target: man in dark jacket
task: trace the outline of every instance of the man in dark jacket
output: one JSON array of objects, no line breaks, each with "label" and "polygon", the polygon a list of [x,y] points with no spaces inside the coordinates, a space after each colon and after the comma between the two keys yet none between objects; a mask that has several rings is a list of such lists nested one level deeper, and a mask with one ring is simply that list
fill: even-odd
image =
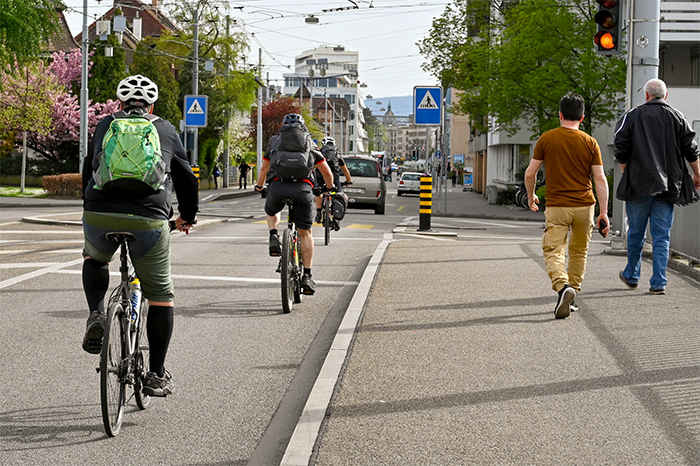
[{"label": "man in dark jacket", "polygon": [[[665,83],[658,79],[651,79],[644,87],[646,99],[645,103],[626,112],[617,124],[614,139],[614,154],[621,167],[623,174],[616,194],[619,199],[626,201],[626,209],[629,225],[627,236],[627,251],[628,261],[624,270],[619,273],[619,277],[628,288],[637,288],[640,277],[642,253],[647,225],[652,236],[653,256],[653,272],[650,282],[650,293],[664,295],[667,282],[666,271],[669,256],[670,236],[674,213],[674,204],[685,205],[697,199],[696,189],[700,189],[700,152],[694,139],[695,133],[684,116],[665,101],[668,94]],[[686,160],[693,169],[692,183],[695,187],[685,186],[696,196],[681,196],[683,175],[686,171]]]},{"label": "man in dark jacket", "polygon": [[[85,161],[83,175],[84,207],[83,222],[85,242],[83,253],[83,285],[90,312],[83,341],[83,349],[89,353],[100,354],[105,326],[104,298],[109,286],[109,262],[114,259],[118,244],[105,239],[105,234],[111,231],[124,231],[133,233],[136,239],[129,243],[130,257],[140,281],[143,295],[149,301],[147,332],[150,347],[149,356],[149,371],[144,380],[143,393],[150,396],[165,396],[172,393],[174,387],[170,375],[163,367],[173,328],[174,302],[173,286],[170,271],[170,237],[169,220],[173,215],[171,192],[175,188],[180,216],[174,221],[179,231],[188,232],[198,210],[198,181],[189,164],[179,136],[171,123],[151,114],[158,95],[158,86],[147,78],[136,74],[121,81],[117,89],[117,96],[121,102],[121,111],[104,119],[98,124]],[[100,189],[95,182],[100,163],[103,139],[115,118],[138,114],[152,122],[158,133],[165,170],[162,189],[152,190],[146,194],[127,188]]]}]

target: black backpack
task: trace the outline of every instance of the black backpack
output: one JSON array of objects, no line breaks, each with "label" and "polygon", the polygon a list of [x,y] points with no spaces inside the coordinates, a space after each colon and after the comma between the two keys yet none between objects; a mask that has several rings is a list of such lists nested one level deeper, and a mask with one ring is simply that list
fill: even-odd
[{"label": "black backpack", "polygon": [[314,167],[314,158],[311,153],[311,149],[309,141],[309,133],[305,126],[298,123],[283,126],[275,141],[270,154],[270,166],[276,176],[284,180],[301,180],[309,178]]},{"label": "black backpack", "polygon": [[324,145],[322,149],[322,153],[325,157],[326,161],[334,174],[339,175],[340,173],[340,166],[338,160],[338,156],[337,149],[333,146],[328,145]]}]

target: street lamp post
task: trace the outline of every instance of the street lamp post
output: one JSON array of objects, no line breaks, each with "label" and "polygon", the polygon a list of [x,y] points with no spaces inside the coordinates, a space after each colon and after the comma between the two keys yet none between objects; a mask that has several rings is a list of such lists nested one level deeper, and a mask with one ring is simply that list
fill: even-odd
[{"label": "street lamp post", "polygon": [[83,169],[84,160],[87,155],[88,145],[88,107],[88,99],[89,95],[88,90],[88,28],[87,20],[88,16],[88,0],[83,0],[83,20],[82,43],[81,74],[80,107],[80,136],[79,159],[79,172],[82,173]]}]

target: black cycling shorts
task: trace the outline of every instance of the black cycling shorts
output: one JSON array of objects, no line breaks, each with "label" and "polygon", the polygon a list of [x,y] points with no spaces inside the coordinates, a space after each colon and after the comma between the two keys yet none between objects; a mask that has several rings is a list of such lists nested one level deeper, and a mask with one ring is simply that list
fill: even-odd
[{"label": "black cycling shorts", "polygon": [[282,211],[285,208],[284,199],[294,199],[293,220],[298,229],[307,230],[311,230],[315,216],[315,198],[313,194],[311,185],[308,182],[302,181],[291,182],[278,180],[273,180],[268,187],[266,196],[265,209],[266,214],[273,216]]}]

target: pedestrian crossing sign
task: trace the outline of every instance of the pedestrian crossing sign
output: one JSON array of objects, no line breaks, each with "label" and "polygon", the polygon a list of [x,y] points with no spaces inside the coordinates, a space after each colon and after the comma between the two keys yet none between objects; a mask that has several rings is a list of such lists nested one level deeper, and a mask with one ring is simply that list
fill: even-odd
[{"label": "pedestrian crossing sign", "polygon": [[438,86],[414,86],[414,119],[416,125],[440,125],[442,120],[442,88]]},{"label": "pedestrian crossing sign", "polygon": [[198,95],[185,95],[184,108],[185,116],[184,118],[186,127],[207,127],[207,112],[208,96]]}]

